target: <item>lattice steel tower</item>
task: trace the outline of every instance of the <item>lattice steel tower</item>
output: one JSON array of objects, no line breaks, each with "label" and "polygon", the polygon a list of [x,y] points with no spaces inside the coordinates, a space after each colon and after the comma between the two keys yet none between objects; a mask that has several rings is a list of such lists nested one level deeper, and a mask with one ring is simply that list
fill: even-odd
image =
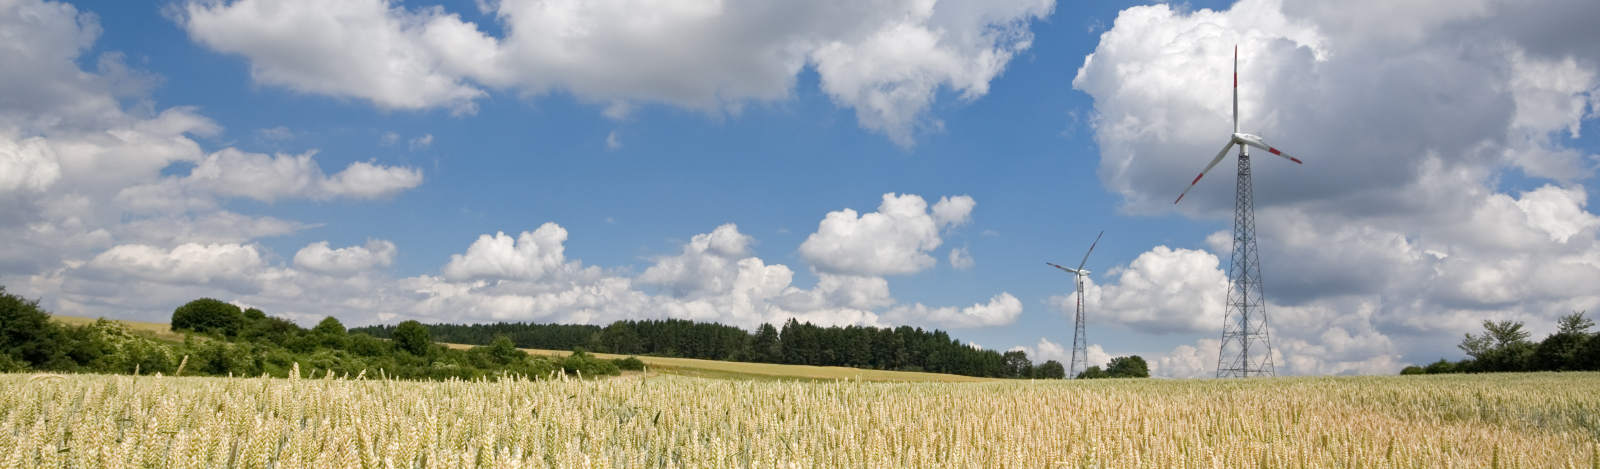
[{"label": "lattice steel tower", "polygon": [[1061,266],[1047,262],[1047,264],[1074,275],[1077,303],[1075,313],[1075,328],[1071,363],[1068,372],[1067,378],[1075,378],[1079,372],[1086,370],[1087,355],[1086,350],[1087,343],[1085,331],[1084,280],[1090,272],[1083,268],[1089,256],[1103,234],[1101,231],[1078,267],[1074,269]]},{"label": "lattice steel tower", "polygon": [[1238,172],[1232,259],[1229,269],[1229,285],[1217,373],[1217,377],[1275,376],[1266,310],[1262,287],[1253,210],[1253,192],[1250,163],[1247,146],[1241,145],[1238,160]]}]

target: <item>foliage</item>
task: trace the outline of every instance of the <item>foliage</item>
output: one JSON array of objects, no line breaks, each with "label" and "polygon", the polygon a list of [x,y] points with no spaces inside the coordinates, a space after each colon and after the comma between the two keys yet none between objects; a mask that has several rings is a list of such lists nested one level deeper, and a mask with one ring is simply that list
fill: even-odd
[{"label": "foliage", "polygon": [[429,330],[416,320],[409,320],[401,323],[395,328],[393,340],[398,348],[417,356],[425,356],[432,343]]},{"label": "foliage", "polygon": [[1034,378],[1039,379],[1063,379],[1067,376],[1065,368],[1060,362],[1053,360],[1049,360],[1041,365],[1034,368]]},{"label": "foliage", "polygon": [[645,365],[643,361],[633,356],[624,358],[614,359],[612,361],[618,369],[629,371],[641,371],[645,369]]},{"label": "foliage", "polygon": [[1141,357],[1135,355],[1126,357],[1116,357],[1111,360],[1106,368],[1102,369],[1098,366],[1090,366],[1078,375],[1078,379],[1128,378],[1149,378],[1148,363]]},{"label": "foliage", "polygon": [[572,353],[559,362],[560,367],[568,374],[576,374],[585,376],[619,375],[620,371],[617,365],[611,361],[597,358],[590,354],[580,347],[576,347]]},{"label": "foliage", "polygon": [[221,337],[229,337],[237,335],[243,328],[245,320],[244,313],[237,306],[210,298],[201,298],[185,304],[175,309],[171,319],[171,327],[173,331],[191,331],[204,334],[211,334]]},{"label": "foliage", "polygon": [[[423,325],[436,341],[486,346],[497,337],[508,337],[516,347],[552,350],[569,350],[576,346],[604,353],[800,365],[851,367],[866,369],[933,372],[979,377],[1008,378],[1041,378],[1022,350],[1003,353],[973,348],[938,330],[929,331],[912,327],[884,328],[848,326],[821,327],[791,319],[781,327],[765,323],[752,332],[732,326],[675,319],[635,321],[617,321],[605,327],[574,325],[510,323],[459,325],[439,324]],[[382,338],[396,337],[398,326],[375,326],[350,329]]]},{"label": "foliage", "polygon": [[[1588,332],[1594,325],[1593,321],[1584,317],[1585,311],[1559,317],[1557,331],[1536,344],[1527,340],[1532,334],[1524,329],[1523,323],[1510,321],[1483,321],[1484,332],[1478,335],[1467,334],[1458,347],[1472,358],[1453,363],[1442,359],[1421,369],[1424,374],[1540,371],[1600,371],[1600,335]],[[1401,374],[1414,374],[1409,366]]]},{"label": "foliage", "polygon": [[0,286],[0,358],[0,368],[18,371],[30,369],[54,369],[66,360],[63,347],[66,338],[60,327],[49,320],[49,313],[39,308],[37,300],[27,300],[19,296],[5,292],[4,286]]}]

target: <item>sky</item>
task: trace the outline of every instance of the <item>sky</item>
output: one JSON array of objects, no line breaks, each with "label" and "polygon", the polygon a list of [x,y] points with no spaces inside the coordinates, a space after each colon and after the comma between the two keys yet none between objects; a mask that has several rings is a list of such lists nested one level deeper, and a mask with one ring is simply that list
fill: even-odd
[{"label": "sky", "polygon": [[1091,364],[1140,354],[1161,378],[1215,375],[1231,244],[1234,177],[1230,156],[1177,205],[1171,202],[1228,139],[1234,49],[1238,50],[1240,125],[1302,161],[1253,158],[1256,223],[1276,370],[1281,375],[1390,374],[1407,365],[1464,357],[1454,345],[1486,320],[1520,320],[1541,340],[1561,315],[1600,308],[1600,219],[1592,209],[1600,108],[1600,3],[1584,0],[1350,1],[1256,0],[1163,4],[1035,0],[727,1],[531,0],[263,0],[81,1],[0,0],[0,204],[0,285],[59,314],[164,322],[181,303],[208,296],[309,324],[331,315],[352,326],[405,321],[583,323],[675,318],[753,327],[795,319],[821,324],[938,328],[976,346],[1067,362],[1072,341],[1073,279],[1044,262],[1076,266],[1100,232],[1084,297]]}]

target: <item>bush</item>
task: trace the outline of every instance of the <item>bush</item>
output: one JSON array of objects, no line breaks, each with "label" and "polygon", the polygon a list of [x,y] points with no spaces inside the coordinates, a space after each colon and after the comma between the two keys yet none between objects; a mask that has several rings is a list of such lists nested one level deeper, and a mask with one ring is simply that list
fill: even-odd
[{"label": "bush", "polygon": [[212,334],[222,337],[234,337],[244,328],[244,314],[237,306],[210,298],[200,298],[175,309],[171,319],[171,330],[176,331],[187,330],[204,334]]},{"label": "bush", "polygon": [[1426,374],[1426,370],[1422,367],[1414,365],[1409,366],[1401,370],[1400,375],[1421,375]]},{"label": "bush", "polygon": [[630,371],[640,371],[644,370],[645,366],[644,362],[633,356],[620,359],[613,359],[612,362],[618,369]]},{"label": "bush", "polygon": [[586,352],[580,347],[575,347],[573,353],[561,360],[560,365],[564,372],[571,374],[580,373],[585,376],[616,375],[620,374],[618,367],[610,361],[596,358]]}]

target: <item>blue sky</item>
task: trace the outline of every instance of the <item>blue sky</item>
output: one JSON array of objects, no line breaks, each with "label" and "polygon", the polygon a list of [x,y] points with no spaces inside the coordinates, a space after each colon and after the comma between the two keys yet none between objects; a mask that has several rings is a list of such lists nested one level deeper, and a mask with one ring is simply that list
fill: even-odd
[{"label": "blue sky", "polygon": [[1266,0],[1169,5],[1107,2],[690,2],[643,6],[620,1],[381,2],[375,1],[75,2],[0,1],[12,69],[0,77],[0,156],[10,175],[0,182],[6,212],[0,230],[17,242],[0,251],[0,284],[65,314],[163,321],[182,302],[207,295],[310,323],[330,313],[350,325],[418,319],[430,322],[526,321],[607,323],[615,319],[680,317],[746,326],[793,317],[828,323],[936,327],[993,350],[1023,346],[1036,360],[1065,358],[1072,326],[1058,305],[1072,304],[1070,277],[1043,262],[1075,263],[1100,230],[1107,233],[1088,262],[1091,360],[1140,353],[1164,376],[1205,376],[1214,371],[1233,188],[1230,158],[1176,207],[1170,202],[1226,139],[1232,45],[1240,44],[1242,126],[1307,162],[1255,158],[1258,220],[1278,365],[1285,374],[1390,373],[1407,364],[1461,356],[1452,346],[1483,319],[1521,319],[1542,338],[1560,314],[1600,307],[1600,220],[1591,212],[1600,37],[1569,18],[1594,17],[1593,5],[1558,0],[1530,10],[1497,2],[1344,8],[1332,3]]}]

